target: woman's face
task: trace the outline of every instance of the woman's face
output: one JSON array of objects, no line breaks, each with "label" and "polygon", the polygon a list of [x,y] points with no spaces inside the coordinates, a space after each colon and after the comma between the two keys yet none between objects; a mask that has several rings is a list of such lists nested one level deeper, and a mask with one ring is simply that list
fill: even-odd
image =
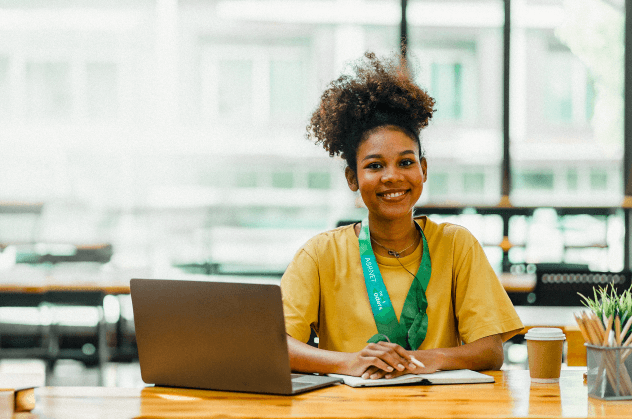
[{"label": "woman's face", "polygon": [[345,173],[351,191],[360,191],[363,200],[372,216],[389,220],[405,217],[410,215],[422,192],[423,184],[426,180],[426,159],[419,159],[419,147],[416,141],[411,138],[401,130],[393,126],[376,128],[359,146],[356,157],[357,167],[356,174],[348,167]]}]

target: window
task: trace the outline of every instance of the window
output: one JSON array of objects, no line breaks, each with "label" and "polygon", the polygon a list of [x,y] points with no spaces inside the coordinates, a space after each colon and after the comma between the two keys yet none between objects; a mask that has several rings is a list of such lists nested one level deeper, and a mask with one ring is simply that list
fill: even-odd
[{"label": "window", "polygon": [[468,173],[463,173],[463,187],[464,193],[469,194],[483,194],[485,190],[485,178],[484,173],[480,172],[473,172]]},{"label": "window", "polygon": [[117,65],[113,63],[106,63],[92,62],[86,64],[86,114],[89,118],[98,119],[111,119],[116,117],[118,113],[118,72]]},{"label": "window", "polygon": [[276,119],[304,118],[305,91],[303,87],[305,70],[303,68],[303,61],[299,59],[279,59],[275,58],[270,63],[270,117]]},{"label": "window", "polygon": [[273,172],[272,175],[272,188],[292,188],[294,185],[294,172]]},{"label": "window", "polygon": [[[400,0],[318,1],[248,1],[248,7],[237,1],[178,1],[156,8],[153,2],[90,2],[75,0],[46,3],[46,10],[18,1],[9,2],[17,21],[2,29],[0,40],[0,129],[0,170],[4,200],[45,201],[46,208],[57,202],[79,203],[93,218],[93,229],[117,244],[117,261],[139,263],[208,257],[210,244],[200,239],[208,227],[239,224],[242,207],[251,222],[324,226],[338,216],[359,213],[342,177],[342,162],[304,140],[305,123],[327,83],[339,75],[347,62],[370,50],[381,55],[399,51]],[[620,0],[613,1],[511,0],[510,102],[511,204],[518,206],[622,205],[624,9]],[[495,206],[500,202],[503,149],[503,0],[408,0],[408,52],[417,82],[435,98],[437,111],[421,138],[428,157],[429,177],[418,205]],[[617,253],[608,253],[608,260],[623,260],[623,215],[608,229],[608,239],[617,244]],[[72,232],[51,216],[42,225],[61,241]],[[512,261],[529,261],[524,249],[517,246],[511,250]],[[100,213],[108,213],[109,225],[99,221]],[[32,23],[45,19],[46,29]],[[19,231],[10,227],[7,234],[16,236]],[[269,7],[283,3],[283,11]],[[278,209],[288,206],[296,213]]]},{"label": "window", "polygon": [[70,66],[67,62],[28,62],[26,65],[26,89],[27,93],[26,97],[27,115],[32,118],[70,118],[72,108]]},{"label": "window", "polygon": [[573,58],[569,53],[563,52],[551,53],[546,61],[548,65],[546,73],[546,87],[544,90],[544,114],[546,119],[556,122],[572,122],[573,116],[572,89],[573,83],[570,75],[571,66],[569,61]]},{"label": "window", "polygon": [[608,189],[608,176],[606,171],[602,169],[596,169],[592,168],[590,172],[590,187],[592,190],[603,191]]},{"label": "window", "polygon": [[591,77],[587,77],[586,84],[586,92],[585,109],[586,119],[590,121],[593,117],[594,113],[596,96],[594,79]]},{"label": "window", "polygon": [[566,180],[567,188],[570,191],[576,191],[578,188],[578,174],[577,169],[572,168],[567,170],[566,176]]},{"label": "window", "polygon": [[331,186],[331,177],[330,173],[322,172],[310,172],[307,176],[308,188],[313,189],[329,189]]},{"label": "window", "polygon": [[[435,100],[435,112],[429,125],[421,132],[429,166],[429,178],[425,185],[420,204],[481,205],[496,205],[501,199],[500,177],[502,157],[502,112],[503,95],[502,73],[503,69],[502,32],[503,1],[494,0],[469,0],[461,2],[426,0],[413,0],[408,2],[408,57],[417,84],[428,92]],[[447,175],[443,179],[437,176],[438,171]],[[475,173],[472,178],[465,178]]]},{"label": "window", "polygon": [[516,189],[543,190],[552,190],[554,187],[554,176],[553,172],[544,169],[539,171],[520,171],[516,173],[514,184]]},{"label": "window", "polygon": [[436,111],[432,120],[441,121],[472,121],[477,114],[476,97],[477,88],[476,59],[476,48],[474,42],[458,42],[448,43],[433,41],[427,41],[419,48],[413,50],[412,58],[414,67],[418,67],[416,78],[417,83],[423,88],[428,89],[429,94],[434,98]]},{"label": "window", "polygon": [[257,173],[253,172],[236,172],[235,185],[241,188],[252,188],[257,186],[257,177],[258,179]]},{"label": "window", "polygon": [[431,80],[430,91],[437,104],[437,117],[441,119],[457,120],[462,118],[463,85],[462,64],[458,63],[443,64],[434,62],[431,66]]},{"label": "window", "polygon": [[553,51],[549,50],[545,59],[546,69],[544,80],[545,86],[543,98],[544,102],[544,118],[551,123],[567,123],[586,124],[592,116],[594,107],[594,94],[592,81],[588,76],[586,68],[571,52],[568,48],[557,47]]},{"label": "window", "polygon": [[[618,178],[615,174],[621,166],[623,143],[623,60],[624,8],[603,2],[568,2],[555,0],[544,2],[525,2],[525,7],[512,7],[510,93],[510,123],[511,159],[524,171],[542,173],[540,177],[529,175],[521,180],[515,177],[511,200],[513,206],[532,205],[536,199],[540,205],[564,206],[573,205],[621,205],[623,185],[614,186]],[[525,192],[530,188],[551,193],[534,195]],[[550,18],[539,20],[534,16],[546,16]]]},{"label": "window", "polygon": [[428,181],[426,184],[429,188],[429,194],[433,197],[438,197],[445,196],[449,194],[449,176],[447,173],[437,172],[428,175]]},{"label": "window", "polygon": [[253,64],[251,60],[241,59],[229,59],[225,60],[219,60],[217,64],[218,73],[217,96],[217,112],[220,117],[225,118],[246,118],[251,117],[253,104],[252,92],[253,86]]},{"label": "window", "polygon": [[0,123],[4,122],[10,117],[11,103],[11,97],[9,83],[9,62],[8,58],[0,56]]},{"label": "window", "polygon": [[290,46],[244,45],[236,45],[209,46],[204,50],[201,71],[202,95],[202,115],[207,119],[223,121],[230,120],[238,120],[242,123],[263,122],[271,123],[288,121],[298,122],[305,117],[307,110],[306,102],[307,98],[305,86],[309,83],[306,48]]}]

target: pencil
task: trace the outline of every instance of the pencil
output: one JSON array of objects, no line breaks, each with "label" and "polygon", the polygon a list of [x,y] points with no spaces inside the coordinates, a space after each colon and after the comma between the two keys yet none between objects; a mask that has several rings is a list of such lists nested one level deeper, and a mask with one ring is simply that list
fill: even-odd
[{"label": "pencil", "polygon": [[422,362],[418,360],[413,356],[410,357],[412,362],[419,367],[424,368],[425,368],[425,366]]}]

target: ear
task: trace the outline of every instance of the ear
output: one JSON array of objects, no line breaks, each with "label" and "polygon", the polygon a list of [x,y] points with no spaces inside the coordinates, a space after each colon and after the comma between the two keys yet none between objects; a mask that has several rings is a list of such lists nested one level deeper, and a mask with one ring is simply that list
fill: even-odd
[{"label": "ear", "polygon": [[421,165],[423,181],[423,183],[425,183],[427,179],[427,162],[425,158],[426,157],[422,158],[420,163]]},{"label": "ear", "polygon": [[356,174],[351,168],[347,166],[345,169],[345,176],[347,180],[348,185],[351,191],[356,192],[359,188]]}]

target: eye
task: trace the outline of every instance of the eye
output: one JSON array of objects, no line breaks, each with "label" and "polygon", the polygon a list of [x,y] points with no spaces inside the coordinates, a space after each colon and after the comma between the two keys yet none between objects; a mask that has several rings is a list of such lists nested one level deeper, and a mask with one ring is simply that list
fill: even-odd
[{"label": "eye", "polygon": [[405,167],[413,165],[415,162],[411,159],[405,159],[400,162],[400,165]]},{"label": "eye", "polygon": [[374,170],[379,169],[383,166],[380,163],[376,162],[372,162],[367,165],[366,168]]}]

